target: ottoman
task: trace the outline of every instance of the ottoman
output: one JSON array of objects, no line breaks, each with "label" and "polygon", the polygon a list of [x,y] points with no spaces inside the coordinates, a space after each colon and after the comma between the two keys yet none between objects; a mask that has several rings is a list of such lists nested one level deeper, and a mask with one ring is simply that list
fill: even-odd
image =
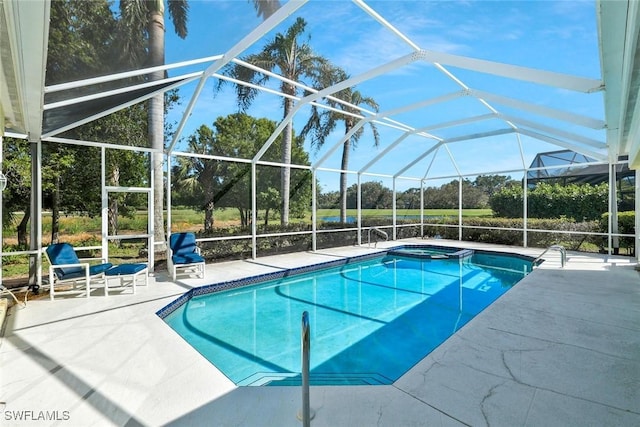
[{"label": "ottoman", "polygon": [[141,279],[144,279],[144,284],[148,285],[148,268],[146,264],[138,263],[133,263],[129,264],[121,264],[108,269],[105,273],[106,278],[105,283],[105,296],[108,296],[109,286],[110,279],[117,278],[119,282],[117,287],[122,288],[131,285],[133,293],[134,295],[136,291],[136,282]]}]

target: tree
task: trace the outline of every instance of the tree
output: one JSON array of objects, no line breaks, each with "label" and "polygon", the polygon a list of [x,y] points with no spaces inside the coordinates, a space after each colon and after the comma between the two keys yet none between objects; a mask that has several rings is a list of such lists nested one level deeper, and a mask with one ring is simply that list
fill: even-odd
[{"label": "tree", "polygon": [[[392,207],[393,194],[391,190],[383,185],[382,182],[366,182],[361,184],[361,209],[388,209]],[[348,188],[347,194],[348,198],[348,208],[353,209],[357,208],[357,185],[355,184]]]},{"label": "tree", "polygon": [[[314,136],[311,144],[318,149],[324,144],[329,134],[333,131],[339,121],[344,122],[345,135],[349,134],[356,124],[356,118],[361,112],[356,106],[361,105],[366,105],[378,112],[379,106],[373,98],[364,96],[354,88],[349,87],[338,92],[333,96],[350,104],[349,106],[330,99],[327,101],[331,107],[340,109],[345,113],[340,113],[333,110],[325,110],[321,113],[316,105],[312,106],[312,114],[311,118],[300,134],[305,135],[313,130]],[[348,183],[346,170],[348,169],[350,150],[355,149],[364,132],[364,127],[361,127],[345,140],[342,153],[340,181],[340,221],[345,224],[347,220],[347,187]],[[345,80],[349,77],[344,70],[338,67],[332,67],[330,71],[317,76],[317,80],[325,87],[331,86]],[[369,121],[368,125],[373,135],[375,148],[379,145],[379,134],[374,122]]]},{"label": "tree", "polygon": [[[163,65],[165,61],[164,52],[164,44],[165,30],[164,17],[165,5],[164,0],[120,0],[121,21],[125,29],[124,33],[133,35],[123,41],[123,51],[138,63],[142,63],[141,56],[146,55],[144,63],[148,66],[154,66]],[[149,100],[148,107],[148,134],[149,146],[158,151],[152,154],[152,165],[154,173],[154,213],[153,217],[156,242],[165,242],[163,210],[164,206],[163,154],[164,146],[164,94],[158,94]],[[187,37],[188,0],[168,0],[169,15],[173,21],[175,33],[182,38]],[[163,79],[165,75],[165,71],[158,71],[148,75],[151,81]]]},{"label": "tree", "polygon": [[[121,23],[116,20],[107,2],[70,1],[52,2],[52,15],[46,79],[48,84],[63,82],[116,71],[130,67],[136,61],[122,55],[121,47],[125,40],[133,43],[134,37],[124,38],[118,28]],[[43,190],[50,195],[53,222],[51,241],[58,241],[58,217],[61,209],[79,211],[91,216],[100,214],[101,204],[100,150],[98,148],[44,144]],[[117,141],[121,144],[139,146],[145,146],[147,111],[145,105],[137,104],[66,132],[65,136],[70,138],[106,142]],[[107,150],[107,185],[143,186],[149,182],[147,171],[149,167],[144,154],[130,151]],[[113,195],[110,199],[109,215],[111,234],[118,234],[117,218],[119,213],[131,214],[140,195],[129,197],[130,205],[125,204],[125,195]],[[143,35],[138,35],[137,42],[142,43]]]},{"label": "tree", "polygon": [[[195,200],[204,200],[202,207],[205,213],[204,226],[204,232],[211,232],[213,228],[214,222],[213,212],[214,206],[213,196],[216,192],[216,177],[221,175],[217,172],[222,162],[196,157],[180,157],[178,160],[178,168],[176,172],[177,179],[176,189],[184,189],[192,194],[196,194]],[[188,150],[192,152],[200,154],[215,155],[215,143],[213,130],[205,125],[201,125],[193,135],[189,136],[188,141]]]},{"label": "tree", "polygon": [[[107,1],[86,2],[77,0],[53,1],[51,7],[51,19],[47,60],[46,84],[48,85],[91,77],[114,70],[116,66],[116,32],[117,23]],[[96,167],[91,167],[86,155],[91,150],[59,144],[44,144],[43,149],[43,190],[52,212],[52,228],[51,241],[57,243],[60,211],[64,206],[69,207],[74,205],[68,201],[72,192],[65,188],[64,193],[66,200],[61,196],[65,178],[70,181],[69,175],[77,175],[91,171],[96,172]],[[94,194],[99,194],[100,182],[98,174],[96,180],[83,180],[79,190],[86,196],[89,192],[89,182],[97,183],[98,191]],[[74,129],[65,133],[66,137],[77,138],[80,130]],[[26,210],[24,215],[27,220],[30,212]],[[85,198],[76,196],[76,202]],[[94,126],[89,123],[84,129]],[[101,164],[95,161],[94,165]]]},{"label": "tree", "polygon": [[[459,180],[453,180],[437,188],[433,187],[427,187],[424,191],[424,198],[425,208],[438,209],[457,209],[459,206]],[[477,208],[486,208],[488,205],[488,197],[481,189],[476,186],[468,179],[462,179],[462,195],[463,193],[462,206],[463,209]]]},{"label": "tree", "polygon": [[[214,225],[214,208],[231,207],[240,210],[241,226],[248,227],[251,216],[251,165],[245,162],[236,162],[198,157],[179,157],[178,162],[179,166],[176,170],[176,189],[192,195],[188,200],[205,200],[204,205],[200,205],[205,211],[204,232],[211,233]],[[251,159],[277,127],[276,123],[264,118],[256,119],[241,112],[224,117],[217,117],[212,129],[203,124],[193,135],[188,138],[190,152],[213,156]],[[273,202],[279,199],[280,175],[275,168],[267,166],[257,167],[256,190],[260,207],[266,211],[265,223],[268,222],[269,211],[277,209]],[[310,184],[307,190],[299,188],[292,198],[292,206],[308,206],[310,198]],[[301,144],[295,143],[292,152],[292,157],[298,164],[309,164],[308,157]],[[265,160],[274,162],[280,154],[277,150],[268,153]],[[299,187],[304,180],[300,178],[297,182]]]},{"label": "tree", "polygon": [[[269,71],[277,70],[279,74],[291,81],[300,81],[305,78],[316,79],[328,69],[327,60],[315,54],[309,44],[309,39],[301,42],[306,26],[304,19],[298,18],[295,22],[284,34],[278,33],[271,41],[266,44],[261,52],[247,56],[243,60]],[[287,225],[289,221],[291,178],[291,168],[284,165],[281,169],[281,188],[280,193],[282,198],[281,219],[281,225]],[[263,85],[269,80],[269,76],[237,64],[233,64],[224,72],[235,78],[252,84]],[[239,106],[242,111],[246,111],[258,94],[258,89],[236,83],[235,87]],[[291,162],[291,154],[293,143],[293,125],[289,121],[282,135],[281,162],[288,166]],[[283,80],[280,89],[286,96],[283,101],[283,117],[287,117],[293,108],[294,101],[290,96],[295,96],[298,92],[297,86]],[[220,86],[225,82],[220,81]]]},{"label": "tree", "polygon": [[408,209],[416,209],[420,208],[420,188],[410,188],[405,191],[399,194],[398,199],[398,207]]},{"label": "tree", "polygon": [[472,184],[482,190],[489,198],[495,193],[499,191],[506,186],[518,182],[511,179],[511,176],[495,175],[478,175]]},{"label": "tree", "polygon": [[25,140],[21,140],[10,138],[4,138],[4,160],[3,165],[4,173],[7,179],[7,186],[3,194],[3,202],[8,209],[2,209],[3,219],[3,226],[6,227],[17,219],[13,212],[21,211],[25,212],[17,226],[18,242],[19,249],[24,250],[28,249],[27,231],[27,227],[30,217],[31,162],[29,150],[29,142]]}]

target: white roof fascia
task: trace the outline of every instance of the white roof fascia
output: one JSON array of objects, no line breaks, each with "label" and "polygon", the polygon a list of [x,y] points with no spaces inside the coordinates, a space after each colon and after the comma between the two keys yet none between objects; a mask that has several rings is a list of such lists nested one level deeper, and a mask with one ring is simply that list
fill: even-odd
[{"label": "white roof fascia", "polygon": [[480,98],[489,100],[496,103],[517,109],[575,124],[581,126],[597,130],[605,129],[605,121],[561,110],[555,109],[495,94],[479,90],[471,89],[470,91],[471,95]]},{"label": "white roof fascia", "polygon": [[19,76],[17,76],[18,71],[14,58],[15,54],[14,51],[17,47],[16,32],[14,26],[12,6],[14,4],[10,2],[0,2],[0,49],[0,110],[2,125],[0,128],[0,138],[6,131],[7,126],[15,132],[26,132],[22,108],[23,103],[22,99],[23,95],[19,90],[20,85],[18,81]]},{"label": "white roof fascia", "polygon": [[11,33],[16,35],[10,41],[18,93],[20,98],[20,105],[26,132],[30,141],[36,141],[40,139],[42,130],[42,108],[44,100],[44,88],[49,28],[50,0],[42,1],[26,1],[4,2],[4,6],[11,15],[7,20],[13,23],[14,27]]},{"label": "white roof fascia", "polygon": [[592,93],[603,89],[603,84],[601,80],[584,78],[565,74],[535,69],[514,65],[478,59],[467,57],[432,51],[422,50],[422,59],[427,62],[443,64],[488,74],[500,76],[518,80],[522,80],[554,87],[564,88],[564,89],[586,93]]},{"label": "white roof fascia", "polygon": [[630,73],[624,70],[631,70],[632,61],[635,51],[631,50],[628,44],[629,30],[629,9],[634,7],[635,2],[623,1],[604,1],[598,0],[596,4],[598,23],[598,36],[599,40],[603,79],[606,87],[605,106],[605,118],[608,125],[607,138],[612,154],[618,155],[627,151],[623,147],[627,144],[622,141],[629,90]]},{"label": "white roof fascia", "polygon": [[[630,124],[628,136],[627,140],[629,141],[627,152],[629,156],[629,167],[632,169],[640,169],[640,102],[637,102],[635,110],[632,116],[632,121]],[[617,161],[617,155],[616,158],[610,160]]]}]

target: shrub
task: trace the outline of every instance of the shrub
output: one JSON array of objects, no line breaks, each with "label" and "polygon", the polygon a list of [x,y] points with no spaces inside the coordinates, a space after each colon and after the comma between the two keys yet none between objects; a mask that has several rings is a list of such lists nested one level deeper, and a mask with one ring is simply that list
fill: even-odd
[{"label": "shrub", "polygon": [[[635,235],[635,211],[618,212],[618,233]],[[635,254],[635,245],[633,237],[623,237],[619,239],[619,247],[630,250],[631,254]],[[608,227],[609,213],[604,213],[599,220],[599,231],[603,233],[608,232]],[[601,248],[605,248],[603,244]]]},{"label": "shrub", "polygon": [[[568,231],[585,232],[599,232],[598,221],[588,221],[578,222],[565,218],[558,219],[528,219],[527,245],[531,247],[547,247],[554,244],[561,244],[571,250],[590,250],[590,246],[596,249],[600,239],[596,236],[590,236],[579,234],[563,233]],[[488,243],[519,246],[523,245],[523,232],[520,230],[523,226],[522,220],[513,218],[465,218],[463,225],[482,228],[463,228],[463,240]],[[438,236],[442,238],[458,240],[458,226],[443,226],[444,221],[439,219],[432,219],[427,222],[433,225],[425,225],[425,236],[433,237]],[[541,229],[564,231],[559,233],[536,231]],[[507,228],[514,228],[519,230],[511,230]]]},{"label": "shrub", "polygon": [[[594,186],[589,184],[578,185],[574,184],[567,185],[539,183],[534,189],[528,192],[528,218],[559,218],[563,217],[572,218],[578,221],[585,221],[597,220],[603,212],[607,211],[608,195],[608,187],[607,183]],[[523,187],[505,187],[490,198],[490,205],[496,217],[519,218],[523,216]]]}]

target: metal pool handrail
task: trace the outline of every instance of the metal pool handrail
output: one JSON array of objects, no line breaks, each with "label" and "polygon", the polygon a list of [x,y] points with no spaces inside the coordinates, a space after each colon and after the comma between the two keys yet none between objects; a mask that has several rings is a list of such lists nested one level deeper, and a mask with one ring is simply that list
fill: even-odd
[{"label": "metal pool handrail", "polygon": [[310,329],[308,317],[308,312],[304,311],[302,315],[301,336],[302,358],[301,368],[302,384],[302,409],[301,420],[304,427],[310,427],[310,422],[311,418],[310,411],[309,384],[309,371],[310,349]]},{"label": "metal pool handrail", "polygon": [[[386,242],[387,240],[388,242],[388,235],[385,231],[380,229],[376,227],[373,227],[368,230],[368,246],[370,246],[371,236],[371,232],[374,231],[380,236],[384,237]],[[377,240],[375,244],[377,247]]]},{"label": "metal pool handrail", "polygon": [[542,254],[537,257],[533,262],[533,266],[535,266],[549,250],[557,250],[560,252],[561,256],[561,268],[565,268],[564,267],[566,263],[566,252],[565,248],[561,245],[552,245],[543,251]]}]

